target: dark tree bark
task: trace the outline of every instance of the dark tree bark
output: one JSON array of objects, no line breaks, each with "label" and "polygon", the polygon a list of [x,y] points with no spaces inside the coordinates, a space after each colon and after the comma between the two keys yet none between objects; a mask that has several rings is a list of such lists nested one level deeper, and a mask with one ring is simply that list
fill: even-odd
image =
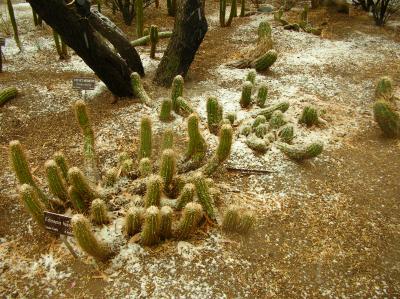
[{"label": "dark tree bark", "polygon": [[208,25],[204,13],[204,7],[201,0],[178,0],[173,34],[171,38],[166,51],[157,69],[154,81],[157,84],[163,86],[170,86],[174,77],[177,75],[185,76],[186,75],[198,49],[208,29]]},{"label": "dark tree bark", "polygon": [[29,2],[36,13],[61,35],[66,44],[73,49],[107,86],[114,95],[122,97],[129,97],[133,95],[130,77],[131,71],[135,71],[139,73],[143,73],[143,66],[139,69],[130,69],[125,61],[111,50],[102,40],[98,32],[89,23],[88,19],[78,14],[77,9],[73,6],[68,7],[63,0],[30,0]]}]

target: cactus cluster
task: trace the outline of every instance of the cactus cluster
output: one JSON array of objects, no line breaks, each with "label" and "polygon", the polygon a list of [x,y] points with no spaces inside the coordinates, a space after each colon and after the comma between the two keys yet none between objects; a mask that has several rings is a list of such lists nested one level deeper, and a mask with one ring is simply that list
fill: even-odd
[{"label": "cactus cluster", "polygon": [[234,232],[242,234],[246,234],[250,231],[254,224],[255,220],[254,215],[249,211],[244,211],[239,207],[234,205],[230,205],[227,209],[225,213],[223,218],[222,229],[227,232],[231,233]]},{"label": "cactus cluster", "polygon": [[304,107],[303,111],[299,120],[299,123],[304,124],[308,127],[310,127],[314,125],[318,125],[319,121],[318,113],[317,109],[311,106],[308,106]]},{"label": "cactus cluster", "polygon": [[184,117],[188,116],[189,115],[194,111],[190,104],[189,103],[183,96],[184,80],[182,76],[181,75],[177,75],[173,80],[172,84],[171,95],[172,104],[172,108],[175,113]]},{"label": "cactus cluster", "polygon": [[378,101],[379,100],[393,101],[393,83],[391,78],[385,76],[385,77],[380,78],[378,82],[377,83],[375,91],[375,97]]}]

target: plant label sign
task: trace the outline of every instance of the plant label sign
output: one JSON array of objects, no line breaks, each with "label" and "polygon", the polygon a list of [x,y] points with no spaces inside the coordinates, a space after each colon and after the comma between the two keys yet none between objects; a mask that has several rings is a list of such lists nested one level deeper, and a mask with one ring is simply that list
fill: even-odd
[{"label": "plant label sign", "polygon": [[4,47],[5,45],[5,38],[4,37],[0,37],[0,47]]},{"label": "plant label sign", "polygon": [[95,87],[95,79],[93,78],[86,78],[82,77],[80,78],[73,78],[73,89],[84,90],[93,90]]},{"label": "plant label sign", "polygon": [[72,236],[72,234],[71,217],[70,217],[60,214],[59,214],[46,211],[44,213],[44,218],[45,228],[50,231],[60,234],[65,235]]}]

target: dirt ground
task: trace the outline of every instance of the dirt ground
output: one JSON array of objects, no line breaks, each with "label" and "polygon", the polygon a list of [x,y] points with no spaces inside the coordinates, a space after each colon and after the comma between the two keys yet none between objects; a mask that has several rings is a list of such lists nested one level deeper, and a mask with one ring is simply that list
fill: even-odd
[{"label": "dirt ground", "polygon": [[[21,22],[22,41],[27,43],[25,53],[18,53],[11,40],[5,54],[4,73],[0,74],[0,87],[15,85],[21,91],[21,95],[0,108],[0,295],[5,298],[310,298],[400,298],[400,188],[398,176],[400,167],[400,142],[384,139],[371,114],[375,80],[386,74],[400,87],[400,33],[392,28],[376,28],[371,17],[354,9],[348,17],[322,8],[310,12],[310,21],[316,25],[324,24],[321,38],[304,33],[288,32],[274,22],[271,14],[258,14],[244,18],[235,18],[231,28],[220,28],[218,24],[218,2],[211,2],[206,6],[209,30],[185,81],[185,93],[199,113],[205,129],[204,99],[211,93],[218,95],[226,112],[239,110],[238,100],[242,81],[248,70],[230,70],[222,65],[242,57],[256,42],[256,29],[260,21],[267,20],[272,24],[275,47],[281,56],[268,73],[258,75],[258,80],[267,82],[272,100],[287,99],[291,105],[290,117],[297,117],[305,103],[310,102],[328,111],[328,128],[298,129],[298,142],[319,139],[325,142],[325,151],[317,159],[300,163],[290,161],[274,148],[262,158],[245,147],[238,136],[228,166],[255,167],[270,170],[262,174],[224,170],[216,175],[215,180],[223,193],[222,200],[226,203],[239,203],[255,211],[258,223],[248,237],[224,235],[219,228],[204,227],[188,242],[169,241],[153,248],[146,248],[134,243],[125,244],[119,255],[107,264],[97,264],[77,249],[81,260],[74,260],[60,240],[40,230],[25,211],[17,196],[15,179],[8,164],[8,142],[18,138],[27,150],[30,164],[38,181],[45,187],[42,164],[61,148],[73,165],[81,165],[81,137],[70,105],[80,96],[70,87],[73,76],[94,76],[74,54],[68,62],[58,62],[52,42],[50,28],[34,29],[25,6],[21,5],[16,10]],[[112,104],[112,95],[97,81],[95,92],[88,94],[87,100],[96,133],[100,163],[108,167],[115,164],[118,152],[123,150],[134,154],[140,115],[157,116],[157,112],[127,99]],[[145,87],[155,102],[169,96],[169,90],[151,85],[151,79],[168,41],[162,41],[156,59],[152,61],[148,58],[149,48],[139,48],[146,70]],[[163,29],[172,29],[173,23],[162,4],[161,9],[147,8],[145,12],[145,26],[156,24]],[[185,119],[177,118],[172,124],[178,131],[178,146],[185,143]],[[125,26],[118,15],[113,17],[108,10],[106,14],[134,40],[134,26]],[[288,20],[295,20],[300,10],[296,8],[287,14]],[[248,111],[238,112],[239,122],[249,117]],[[155,122],[155,131],[159,133],[165,126]],[[206,139],[215,144],[214,136],[209,136],[205,128]]]}]

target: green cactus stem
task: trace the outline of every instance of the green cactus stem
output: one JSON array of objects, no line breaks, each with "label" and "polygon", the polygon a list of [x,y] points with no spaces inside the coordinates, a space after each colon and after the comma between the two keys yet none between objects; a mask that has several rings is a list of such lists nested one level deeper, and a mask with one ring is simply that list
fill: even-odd
[{"label": "green cactus stem", "polygon": [[90,209],[90,214],[92,222],[98,225],[108,224],[110,221],[110,219],[108,215],[108,210],[106,205],[104,201],[100,199],[96,199],[92,201]]},{"label": "green cactus stem", "polygon": [[18,48],[22,51],[22,45],[19,38],[19,35],[17,23],[15,17],[14,11],[11,0],[7,0],[7,6],[10,19],[13,29],[14,35],[14,39]]},{"label": "green cactus stem", "polygon": [[188,160],[190,159],[194,161],[202,161],[204,158],[206,153],[207,147],[206,143],[203,137],[200,132],[199,127],[199,117],[195,114],[191,114],[188,118],[188,133],[189,137],[188,148],[186,154],[186,159]]},{"label": "green cactus stem", "polygon": [[387,137],[391,138],[400,136],[400,117],[398,113],[394,111],[394,110],[389,103],[383,100],[379,100],[374,104],[373,108],[375,121],[377,122],[383,133]]},{"label": "green cactus stem", "polygon": [[393,84],[391,78],[387,77],[383,77],[381,78],[380,78],[377,84],[375,91],[375,96],[377,100],[381,100],[382,99],[387,100],[391,100],[391,99],[393,96]]},{"label": "green cactus stem", "polygon": [[268,95],[268,89],[266,85],[264,84],[262,84],[259,89],[257,94],[257,98],[256,103],[258,107],[263,108],[265,107],[265,103]]},{"label": "green cactus stem", "polygon": [[159,40],[158,35],[158,27],[154,25],[151,25],[150,30],[150,43],[151,45],[150,58],[154,59],[155,57],[156,47]]},{"label": "green cactus stem", "polygon": [[251,96],[253,85],[251,82],[247,81],[242,85],[242,91],[240,100],[240,104],[242,108],[246,108],[250,106],[251,102]]},{"label": "green cactus stem", "polygon": [[219,17],[220,25],[221,27],[225,27],[226,24],[225,23],[226,6],[226,0],[219,0]]},{"label": "green cactus stem", "polygon": [[144,209],[140,207],[133,207],[129,208],[125,216],[124,227],[124,231],[127,236],[130,237],[140,232],[142,226],[144,215]]},{"label": "green cactus stem", "polygon": [[159,173],[163,180],[164,185],[165,189],[169,187],[176,173],[176,159],[174,150],[170,149],[167,149],[163,151],[161,159],[160,172],[161,173]]},{"label": "green cactus stem", "polygon": [[0,107],[6,103],[8,101],[17,97],[18,93],[17,89],[14,87],[11,87],[3,89],[0,92]]},{"label": "green cactus stem", "polygon": [[72,217],[71,223],[72,225],[73,234],[77,242],[83,251],[97,260],[104,262],[111,258],[113,254],[108,244],[105,243],[98,240],[92,231],[92,227],[88,219],[84,215],[80,214],[77,214]]},{"label": "green cactus stem", "polygon": [[252,134],[248,136],[245,142],[249,148],[257,152],[261,153],[265,153],[269,148],[269,142],[256,136],[255,134]]},{"label": "green cactus stem", "polygon": [[44,227],[44,206],[40,200],[39,199],[36,191],[35,188],[28,184],[21,184],[23,185],[19,188],[19,192],[22,203],[23,202],[26,209],[31,215],[35,221],[40,225],[38,226]]},{"label": "green cactus stem", "polygon": [[40,188],[38,186],[34,180],[31,172],[29,166],[25,153],[19,141],[15,140],[10,142],[9,147],[9,152],[10,162],[11,166],[14,171],[17,178],[19,184],[28,184],[34,188],[39,198],[42,202],[47,208],[51,207],[50,201]]},{"label": "green cactus stem", "polygon": [[68,189],[68,192],[69,198],[75,211],[77,211],[80,213],[82,213],[87,210],[88,206],[85,202],[85,201],[81,196],[79,192],[72,186],[71,185]]},{"label": "green cactus stem", "polygon": [[145,207],[156,206],[160,206],[160,200],[162,192],[163,186],[163,180],[160,176],[156,175],[151,175],[148,179],[146,187],[145,202]]},{"label": "green cactus stem", "polygon": [[162,101],[159,118],[162,122],[168,122],[172,120],[172,113],[171,115],[172,107],[172,102],[170,99],[166,99]]},{"label": "green cactus stem", "polygon": [[61,200],[63,202],[67,202],[69,199],[66,183],[61,174],[61,172],[58,167],[55,161],[53,160],[49,160],[45,162],[46,175],[50,192],[55,196]]},{"label": "green cactus stem", "polygon": [[160,236],[164,239],[169,239],[172,235],[172,221],[173,211],[171,207],[167,206],[163,206],[160,210]]},{"label": "green cactus stem", "polygon": [[[258,27],[258,42],[268,39],[271,39],[272,31],[272,29],[269,23],[265,21],[261,21]],[[253,82],[252,82],[253,84],[255,83]]]},{"label": "green cactus stem", "polygon": [[150,159],[148,158],[142,158],[139,163],[139,171],[140,177],[145,178],[143,177],[148,177],[152,172],[152,164]]},{"label": "green cactus stem", "polygon": [[251,83],[253,86],[256,82],[256,74],[257,74],[255,70],[250,70],[247,74],[245,80],[246,81],[252,82]]},{"label": "green cactus stem", "polygon": [[314,125],[317,125],[319,121],[318,118],[318,113],[316,108],[309,106],[305,106],[307,107],[304,107],[302,114],[299,120],[299,123],[304,124],[308,127],[310,127]]},{"label": "green cactus stem", "polygon": [[229,121],[232,126],[235,122],[237,118],[237,114],[233,112],[229,112],[231,113],[227,113],[225,116],[225,118],[229,120]]},{"label": "green cactus stem", "polygon": [[181,239],[187,239],[190,235],[191,234],[196,231],[198,225],[203,216],[203,210],[201,205],[197,203],[191,202],[184,207],[183,211],[182,216],[178,225],[177,234],[178,238]]},{"label": "green cactus stem", "polygon": [[68,171],[69,167],[64,155],[61,151],[57,152],[53,155],[53,158],[61,172],[63,178],[67,183],[68,181]]},{"label": "green cactus stem", "polygon": [[323,149],[323,144],[319,142],[315,142],[307,145],[289,145],[285,143],[278,142],[277,147],[290,158],[294,160],[298,160],[299,161],[316,157],[317,156],[322,153]]},{"label": "green cactus stem", "polygon": [[277,129],[281,127],[287,123],[282,112],[283,111],[277,110],[273,112],[269,121],[270,128],[273,129]]},{"label": "green cactus stem", "polygon": [[256,112],[252,115],[254,116],[263,115],[268,121],[271,117],[273,112],[277,110],[280,110],[281,112],[285,112],[287,111],[289,107],[289,103],[285,101],[274,105],[272,105],[266,108],[264,108]]},{"label": "green cactus stem", "polygon": [[247,135],[251,134],[252,130],[252,127],[250,125],[246,124],[242,126],[241,126],[239,130],[240,134],[240,135],[249,136]]},{"label": "green cactus stem", "polygon": [[[150,41],[150,35],[147,35],[130,42],[130,44],[134,47],[147,45]],[[170,38],[172,35],[172,31],[166,31],[164,32],[158,32],[158,38],[161,39]]]},{"label": "green cactus stem", "polygon": [[240,219],[238,228],[238,232],[239,232],[242,234],[248,234],[249,232],[253,227],[255,222],[255,218],[252,212],[248,211],[247,211],[240,215]]},{"label": "green cactus stem", "polygon": [[190,183],[186,184],[185,184],[177,200],[177,209],[180,210],[184,208],[188,203],[193,201],[194,196],[195,192],[195,188],[194,184]]},{"label": "green cactus stem", "polygon": [[178,98],[183,96],[183,92],[184,80],[182,76],[181,75],[177,75],[173,80],[172,85],[171,95],[172,105],[173,110],[177,113],[179,112],[179,107],[180,107],[177,101]]},{"label": "green cactus stem", "polygon": [[293,125],[289,124],[284,126],[278,131],[278,136],[282,142],[289,143],[289,145],[292,141],[294,137],[294,129]]},{"label": "green cactus stem", "polygon": [[239,209],[238,207],[234,205],[230,205],[226,211],[223,218],[222,229],[227,232],[234,232],[238,230],[240,222]]},{"label": "green cactus stem", "polygon": [[104,179],[104,184],[109,187],[114,186],[118,178],[118,168],[114,167],[111,168],[106,170],[105,176]]},{"label": "green cactus stem", "polygon": [[253,128],[255,128],[262,124],[266,124],[267,120],[265,116],[263,115],[258,115],[254,121],[252,125]]},{"label": "green cactus stem", "polygon": [[206,108],[207,112],[207,119],[209,131],[213,134],[218,134],[219,129],[219,125],[222,119],[223,114],[223,110],[222,106],[218,102],[217,98],[213,97],[209,97],[207,100]]},{"label": "green cactus stem", "polygon": [[237,0],[231,0],[231,7],[230,14],[227,21],[225,25],[228,27],[231,26],[232,21],[234,17],[237,17]]},{"label": "green cactus stem", "polygon": [[241,8],[240,17],[245,17],[245,0],[241,0]]},{"label": "green cactus stem", "polygon": [[194,112],[194,110],[189,103],[189,102],[182,97],[178,97],[177,101],[178,109],[177,114],[182,115],[180,116],[186,117],[192,113]]},{"label": "green cactus stem", "polygon": [[264,71],[268,69],[274,64],[277,59],[278,54],[277,53],[274,49],[267,51],[265,54],[252,61],[250,65],[251,67],[256,69],[256,71],[260,72]]},{"label": "green cactus stem", "polygon": [[198,199],[204,210],[210,219],[215,219],[215,214],[213,205],[213,201],[210,193],[209,188],[203,175],[201,172],[197,172],[194,176],[193,182],[195,186]]},{"label": "green cactus stem", "polygon": [[140,132],[140,142],[138,155],[139,159],[146,158],[151,158],[152,152],[152,122],[150,118],[148,117],[144,117],[141,119]]},{"label": "green cactus stem", "polygon": [[166,128],[163,133],[161,147],[161,151],[163,151],[167,149],[173,149],[174,141],[174,136],[172,128],[168,127],[170,128]]},{"label": "green cactus stem", "polygon": [[136,26],[136,32],[137,38],[141,38],[143,35],[143,0],[135,0],[134,5],[135,16]]},{"label": "green cactus stem", "polygon": [[100,197],[97,191],[91,185],[89,181],[85,175],[81,172],[79,168],[75,167],[73,167],[69,169],[68,174],[68,180],[69,182],[79,194],[82,199],[84,200],[86,205],[90,205],[93,200],[99,197]]},{"label": "green cactus stem", "polygon": [[121,152],[123,153],[120,153],[118,158],[119,160],[118,165],[121,170],[121,171],[120,175],[125,176],[127,175],[134,170],[133,160],[130,157],[126,152]]},{"label": "green cactus stem", "polygon": [[[137,72],[133,72],[131,75],[131,83],[134,97],[138,98],[140,101],[146,105],[151,107],[153,102],[146,92],[142,84],[140,76]],[[139,0],[141,1],[143,0]]]},{"label": "green cactus stem", "polygon": [[145,216],[142,233],[141,234],[141,241],[143,245],[148,246],[154,245],[158,243],[160,238],[160,213],[158,207],[154,206],[150,206],[145,212]]},{"label": "green cactus stem", "polygon": [[260,138],[264,138],[265,134],[266,135],[268,131],[268,126],[265,124],[261,124],[255,128],[254,131],[255,135]]}]

